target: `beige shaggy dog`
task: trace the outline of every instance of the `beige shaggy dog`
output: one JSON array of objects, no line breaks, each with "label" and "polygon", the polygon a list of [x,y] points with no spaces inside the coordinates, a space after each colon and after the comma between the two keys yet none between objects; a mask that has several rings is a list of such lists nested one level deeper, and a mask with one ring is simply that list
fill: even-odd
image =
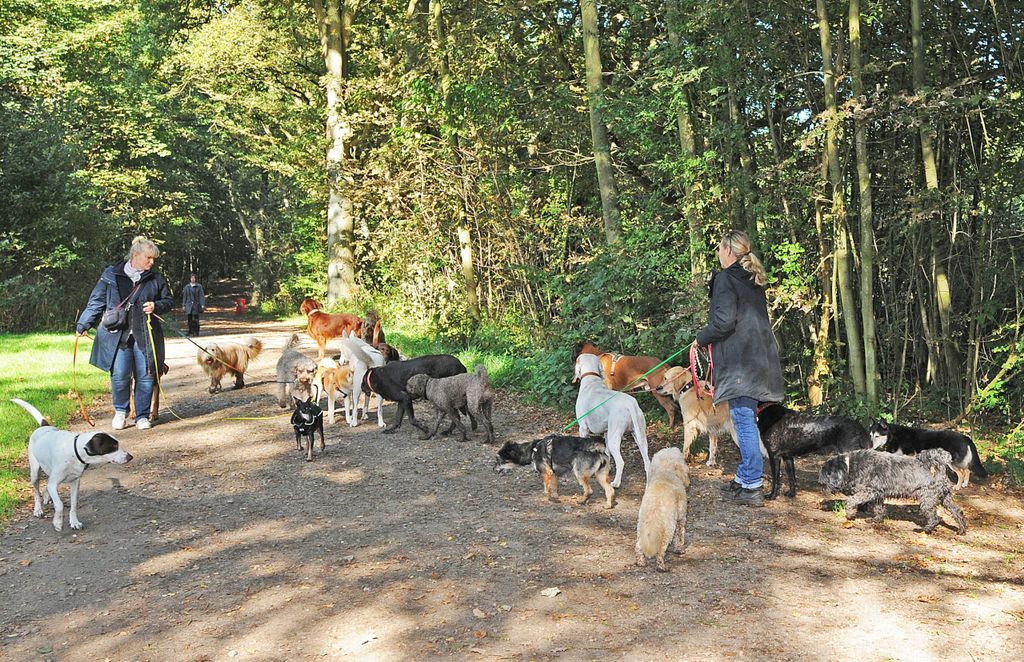
[{"label": "beige shaggy dog", "polygon": [[670,396],[678,403],[684,423],[684,436],[683,455],[688,458],[691,445],[698,435],[702,433],[707,434],[709,441],[708,466],[715,466],[717,461],[718,438],[729,436],[738,444],[728,405],[724,403],[714,406],[711,397],[706,395],[703,399],[699,398],[692,386],[692,374],[688,368],[680,367],[672,367],[665,372],[662,383],[656,388],[656,392]]},{"label": "beige shaggy dog", "polygon": [[316,371],[313,380],[313,386],[314,398],[317,403],[326,395],[328,399],[328,423],[332,425],[335,421],[335,403],[337,394],[341,392],[343,397],[351,397],[353,382],[353,374],[351,366],[346,363],[340,363],[332,358],[326,357],[318,362]]},{"label": "beige shaggy dog", "polygon": [[688,468],[682,453],[678,448],[672,447],[658,451],[651,460],[650,473],[640,507],[637,526],[636,559],[637,566],[645,566],[649,557],[655,557],[657,570],[663,572],[667,570],[664,560],[665,553],[669,548],[681,555],[684,550],[685,532],[687,513],[687,489],[689,485]]},{"label": "beige shaggy dog", "polygon": [[250,361],[254,360],[262,350],[262,342],[254,337],[245,337],[240,343],[232,342],[212,343],[197,351],[197,362],[203,370],[211,379],[209,390],[211,394],[221,392],[221,380],[228,374],[234,375],[236,389],[244,387],[244,374]]}]

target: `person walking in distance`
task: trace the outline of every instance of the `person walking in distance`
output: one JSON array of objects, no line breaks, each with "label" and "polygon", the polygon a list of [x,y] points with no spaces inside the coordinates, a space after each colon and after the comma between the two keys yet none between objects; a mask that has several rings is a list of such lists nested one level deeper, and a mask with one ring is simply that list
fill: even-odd
[{"label": "person walking in distance", "polygon": [[763,402],[782,402],[784,398],[784,383],[777,343],[768,317],[765,287],[767,281],[763,266],[752,250],[751,240],[744,232],[730,230],[720,241],[717,252],[722,269],[712,277],[709,322],[697,335],[695,342],[700,347],[712,346],[711,354],[714,361],[714,404],[727,403],[739,443],[741,459],[736,471],[735,478],[722,486],[722,500],[749,506],[763,506],[762,484],[763,465],[760,436],[756,423],[756,407]]},{"label": "person walking in distance", "polygon": [[200,332],[199,321],[199,317],[205,308],[205,292],[203,287],[198,281],[196,274],[192,273],[190,279],[190,283],[183,288],[182,303],[183,310],[187,316],[188,326],[187,336],[198,336]]}]

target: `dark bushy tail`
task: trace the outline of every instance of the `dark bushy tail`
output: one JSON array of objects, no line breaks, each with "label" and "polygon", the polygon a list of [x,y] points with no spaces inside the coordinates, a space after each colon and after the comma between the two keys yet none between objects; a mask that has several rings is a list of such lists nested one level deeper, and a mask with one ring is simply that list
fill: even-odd
[{"label": "dark bushy tail", "polygon": [[984,467],[980,459],[980,454],[978,451],[976,446],[971,438],[965,435],[972,453],[972,458],[969,467],[971,471],[981,478],[985,478],[989,475],[987,471]]}]

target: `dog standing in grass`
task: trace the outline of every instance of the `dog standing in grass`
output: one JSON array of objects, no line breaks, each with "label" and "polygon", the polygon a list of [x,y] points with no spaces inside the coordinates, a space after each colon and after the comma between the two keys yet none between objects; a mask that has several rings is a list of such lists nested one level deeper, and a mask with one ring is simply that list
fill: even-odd
[{"label": "dog standing in grass", "polygon": [[638,515],[636,551],[636,564],[645,567],[648,557],[655,557],[657,570],[663,572],[667,570],[664,560],[665,552],[670,549],[680,554],[684,552],[685,533],[687,514],[687,491],[689,484],[688,469],[682,452],[676,447],[659,450],[652,458],[650,472]]}]

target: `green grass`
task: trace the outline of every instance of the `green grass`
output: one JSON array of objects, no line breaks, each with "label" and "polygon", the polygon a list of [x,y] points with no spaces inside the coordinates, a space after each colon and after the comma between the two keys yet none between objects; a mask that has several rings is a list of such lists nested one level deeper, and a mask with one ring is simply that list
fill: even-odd
[{"label": "green grass", "polygon": [[[32,404],[54,425],[64,427],[72,416],[79,416],[77,400],[69,393],[72,389],[72,353],[74,338],[69,334],[0,334],[0,460],[0,523],[7,520],[15,510],[28,496],[26,453],[28,436],[37,424],[23,408],[9,401],[15,396]],[[78,386],[86,404],[109,390],[109,375],[87,364],[92,342],[85,338],[79,342],[78,368]]]}]

